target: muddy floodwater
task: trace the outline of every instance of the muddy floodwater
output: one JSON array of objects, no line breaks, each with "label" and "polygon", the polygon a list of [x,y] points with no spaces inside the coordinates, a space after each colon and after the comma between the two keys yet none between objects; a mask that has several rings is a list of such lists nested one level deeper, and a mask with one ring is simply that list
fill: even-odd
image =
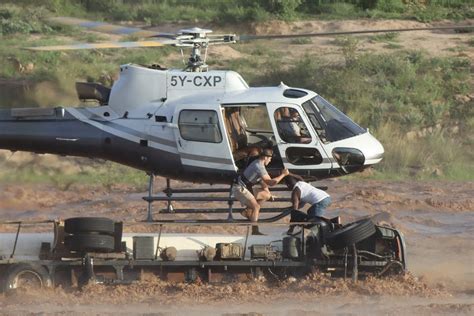
[{"label": "muddy floodwater", "polygon": [[[343,222],[348,222],[363,216],[372,216],[375,222],[393,226],[402,231],[407,240],[409,274],[383,279],[370,278],[356,283],[314,274],[303,279],[275,280],[257,280],[216,284],[199,283],[191,284],[164,282],[151,275],[138,283],[127,286],[89,285],[82,289],[70,288],[58,288],[41,291],[16,292],[0,295],[0,315],[249,315],[474,315],[474,182],[342,180],[321,181],[315,185],[327,185],[334,201],[327,211],[328,216],[342,216]],[[146,204],[141,198],[146,192],[135,192],[125,186],[118,186],[107,190],[73,185],[65,191],[43,185],[1,185],[0,190],[0,220],[35,220],[65,218],[79,216],[104,216],[127,222],[126,231],[154,232],[158,227],[141,222],[146,216]],[[166,228],[167,231],[233,233],[239,232],[240,228],[218,227],[192,227],[178,226]],[[165,182],[158,178],[155,184],[157,193]],[[153,206],[155,211],[165,207],[164,203],[158,202]],[[194,185],[176,182],[176,187],[185,188]],[[2,225],[2,231],[14,231],[13,227]],[[224,206],[215,204],[207,204],[202,207]],[[155,212],[154,218],[165,217]],[[175,203],[175,207],[184,207],[184,204]],[[48,227],[36,228],[45,231]],[[201,219],[205,215],[195,215]]]}]

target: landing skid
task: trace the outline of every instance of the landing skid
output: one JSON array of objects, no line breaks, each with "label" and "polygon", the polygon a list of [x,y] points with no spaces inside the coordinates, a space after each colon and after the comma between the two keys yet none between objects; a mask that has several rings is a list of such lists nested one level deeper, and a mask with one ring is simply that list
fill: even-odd
[{"label": "landing skid", "polygon": [[[153,188],[154,176],[152,173],[149,180],[148,195],[142,198],[148,203],[148,209],[146,221],[148,222],[179,223],[248,223],[248,219],[236,219],[233,217],[234,211],[241,212],[245,208],[233,208],[233,204],[237,201],[232,194],[232,185],[228,188],[208,188],[186,189],[172,189],[170,179],[166,179],[166,189],[163,190],[164,196],[154,195]],[[227,219],[204,219],[206,220],[193,219],[155,220],[153,217],[153,203],[157,201],[162,201],[167,202],[166,208],[158,211],[159,214],[189,214],[193,213],[200,214],[211,214],[228,213]],[[215,202],[227,202],[228,208],[184,208],[178,209],[173,206],[172,201],[187,202]],[[260,209],[260,213],[279,213],[278,215],[266,218],[259,219],[259,222],[272,222],[277,221],[287,216],[291,213],[291,207],[272,207]],[[291,198],[276,198],[265,203],[282,202],[291,202]],[[272,192],[290,191],[287,187],[276,187],[271,189]],[[227,196],[202,196],[207,193],[215,195],[219,193],[223,194],[227,193]],[[198,196],[178,196],[181,194],[202,194]],[[328,187],[317,187],[326,191]]]}]

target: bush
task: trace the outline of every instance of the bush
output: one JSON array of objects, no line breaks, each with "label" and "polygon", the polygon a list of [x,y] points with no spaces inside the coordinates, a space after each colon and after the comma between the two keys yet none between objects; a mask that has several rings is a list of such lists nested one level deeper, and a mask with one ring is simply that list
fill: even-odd
[{"label": "bush", "polygon": [[420,6],[413,6],[411,11],[412,11],[414,17],[417,21],[424,22],[430,22],[434,20],[440,20],[445,18],[448,16],[449,10],[439,6],[433,5],[431,6],[426,6],[428,7]]},{"label": "bush", "polygon": [[0,10],[0,34],[4,36],[19,33],[27,34],[34,33],[48,33],[52,31],[51,27],[42,21],[47,12],[42,7],[34,9],[29,8],[22,10],[14,6],[6,6]]},{"label": "bush", "polygon": [[284,18],[293,18],[296,14],[296,10],[301,4],[303,0],[264,0],[259,2],[263,7],[265,9],[269,12],[277,15]]},{"label": "bush", "polygon": [[320,6],[316,9],[316,13],[320,13],[329,15],[331,17],[337,17],[341,18],[346,17],[352,17],[360,15],[360,11],[355,5],[348,3],[333,3],[329,4],[324,4]]},{"label": "bush", "polygon": [[230,23],[234,23],[256,21],[267,21],[271,17],[269,13],[259,6],[250,6],[246,7],[242,6],[223,5],[218,16],[219,21],[224,24]]},{"label": "bush", "polygon": [[375,7],[376,9],[384,12],[397,13],[401,13],[405,10],[405,6],[402,0],[378,0],[376,5]]},{"label": "bush", "polygon": [[433,132],[423,137],[407,137],[407,130],[399,128],[397,125],[387,122],[373,132],[385,147],[384,159],[381,164],[377,165],[376,169],[386,175],[401,178],[411,177],[418,178],[431,178],[440,176],[437,170],[441,171],[441,176],[449,179],[470,180],[474,174],[474,166],[472,163],[473,156],[471,148],[472,144],[468,145],[460,143],[458,137],[450,134],[442,129]]}]

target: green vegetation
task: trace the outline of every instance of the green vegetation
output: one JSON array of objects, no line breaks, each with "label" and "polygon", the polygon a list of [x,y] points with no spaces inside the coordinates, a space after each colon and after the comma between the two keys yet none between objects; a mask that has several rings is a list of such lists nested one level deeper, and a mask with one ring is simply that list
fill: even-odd
[{"label": "green vegetation", "polygon": [[290,41],[290,44],[296,45],[300,45],[311,44],[312,42],[311,38],[305,37],[307,38],[302,37],[304,38],[297,38]]},{"label": "green vegetation", "polygon": [[[341,109],[362,126],[367,127],[384,145],[386,152],[384,162],[375,168],[386,176],[404,177],[414,175],[418,177],[440,177],[470,179],[474,178],[474,142],[463,141],[473,128],[474,112],[472,101],[457,100],[456,96],[470,94],[471,64],[466,58],[430,58],[421,52],[409,51],[403,53],[351,55],[352,49],[346,49],[346,65],[331,63],[311,55],[288,68],[266,66],[267,72],[261,76],[252,78],[252,83],[258,85],[278,84],[281,80],[290,86],[307,88],[319,93]],[[354,43],[344,43],[341,39],[342,44],[352,47]],[[352,82],[348,86],[341,82]]]},{"label": "green vegetation", "polygon": [[[311,89],[327,97],[341,109],[361,124],[372,129],[377,128],[385,121],[395,123],[407,131],[420,126],[431,126],[441,123],[447,118],[460,121],[473,111],[470,103],[461,104],[455,100],[455,96],[469,93],[470,63],[467,59],[459,58],[430,58],[421,52],[415,51],[408,51],[403,53],[379,54],[363,54],[359,56],[346,56],[351,62],[344,65],[336,64],[311,56],[299,61],[292,67],[285,69],[273,67],[266,67],[268,73],[255,79],[254,83],[258,85],[278,84],[281,80],[289,85]],[[342,82],[351,82],[351,85],[341,85]]]},{"label": "green vegetation", "polygon": [[[326,61],[314,54],[296,61],[287,59],[264,42],[255,45],[241,44],[233,46],[246,56],[228,61],[212,59],[208,62],[212,68],[231,69],[240,72],[251,85],[276,85],[283,81],[290,86],[303,87],[316,91],[336,105],[362,126],[367,127],[384,145],[386,152],[384,161],[376,167],[376,177],[414,177],[422,178],[439,177],[451,179],[474,179],[474,141],[470,135],[474,129],[474,102],[457,97],[472,94],[472,66],[466,58],[431,58],[422,52],[414,51],[380,54],[357,54],[358,40],[353,37],[340,37],[333,42],[340,47],[344,62]],[[27,52],[22,47],[63,44],[79,41],[95,42],[108,38],[83,32],[73,27],[49,26],[41,19],[49,15],[62,15],[82,17],[92,20],[135,20],[150,25],[168,21],[214,22],[223,24],[274,19],[337,18],[404,18],[425,21],[448,18],[453,19],[474,18],[474,6],[468,1],[379,0],[334,1],[326,0],[265,0],[261,1],[241,0],[203,0],[194,2],[186,0],[109,0],[17,0],[1,2],[0,8],[0,60],[3,66],[0,70],[0,77],[19,81],[50,82],[64,95],[75,96],[73,81],[81,80],[96,81],[109,85],[117,71],[117,66],[129,62],[151,64],[163,60],[175,48],[57,52]],[[143,173],[110,162],[68,174],[56,169],[40,169],[27,166],[11,171],[0,171],[0,181],[50,182],[65,189],[72,183],[87,183],[110,186],[118,182],[127,182],[139,187],[146,182]],[[394,49],[400,49],[397,32],[371,36],[371,41],[379,41]],[[38,96],[32,95],[29,100],[50,106],[61,104],[63,100],[55,96],[40,101]],[[295,45],[311,44],[311,39],[296,39],[289,43]],[[177,60],[167,65],[179,67],[181,61]],[[474,39],[467,42],[470,47],[474,46]]]},{"label": "green vegetation", "polygon": [[[428,179],[433,178],[441,178],[453,180],[471,180],[474,178],[473,149],[473,143],[469,144],[461,141],[459,135],[455,135],[445,130],[436,130],[421,137],[409,138],[404,130],[400,131],[400,127],[394,124],[388,122],[373,132],[384,145],[386,151],[382,163],[376,167],[377,172],[376,176],[380,178],[395,178],[399,179],[408,178]],[[465,130],[464,135],[468,134],[470,130]]]},{"label": "green vegetation", "polygon": [[395,32],[390,32],[386,33],[383,33],[372,36],[371,38],[373,41],[388,42],[393,42],[398,40],[399,33]]},{"label": "green vegetation", "polygon": [[[262,0],[258,1],[250,0],[201,0],[197,1],[181,0],[38,0],[4,0],[3,3],[11,3],[17,5],[44,9],[59,15],[86,17],[90,19],[103,19],[119,21],[128,20],[141,21],[151,25],[164,22],[190,21],[200,23],[205,22],[230,23],[250,21],[262,21],[273,19],[295,20],[311,17],[321,19],[333,19],[365,17],[370,18],[394,18],[415,19],[423,22],[444,19],[461,19],[474,17],[474,10],[471,0]],[[13,29],[20,29],[25,32],[31,32],[32,25],[25,25],[25,22],[16,21],[13,25]],[[7,33],[11,27],[6,26]]]}]

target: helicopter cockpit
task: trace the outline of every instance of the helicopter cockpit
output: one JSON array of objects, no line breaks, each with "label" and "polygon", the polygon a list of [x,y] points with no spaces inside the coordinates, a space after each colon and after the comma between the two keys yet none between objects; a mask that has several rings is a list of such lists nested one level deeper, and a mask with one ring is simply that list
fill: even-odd
[{"label": "helicopter cockpit", "polygon": [[[248,104],[226,104],[222,106],[224,121],[235,166],[240,170],[246,167],[259,153],[263,148],[272,148],[274,152],[274,157],[268,168],[277,171],[284,167],[307,177],[320,178],[354,172],[365,168],[367,162],[374,159],[382,160],[383,147],[364,129],[355,123],[343,113],[319,95],[310,94],[306,91],[286,88],[285,93],[287,97],[290,89],[295,96],[291,102],[275,102]],[[374,148],[375,145],[377,154],[367,152],[364,148]]]},{"label": "helicopter cockpit", "polygon": [[319,95],[307,101],[302,104],[302,105],[312,124],[322,142],[327,143],[336,141],[348,138],[365,133],[366,131],[351,120],[334,106]]}]

